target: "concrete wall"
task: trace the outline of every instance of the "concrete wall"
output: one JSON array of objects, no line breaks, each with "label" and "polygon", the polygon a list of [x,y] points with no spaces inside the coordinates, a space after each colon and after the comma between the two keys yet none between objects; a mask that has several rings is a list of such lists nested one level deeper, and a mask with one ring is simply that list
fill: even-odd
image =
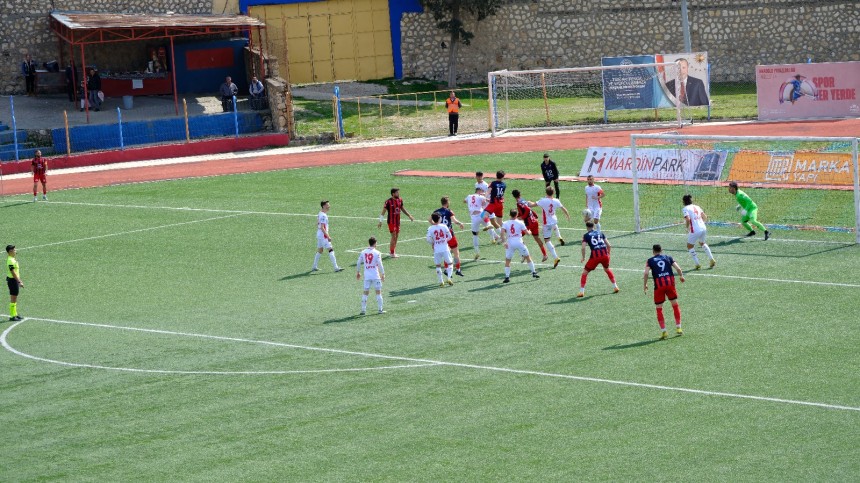
[{"label": "concrete wall", "polygon": [[[458,82],[486,82],[488,71],[589,66],[600,65],[602,56],[611,56],[683,52],[684,44],[679,0],[509,0],[499,13],[478,23],[467,17],[466,28],[476,34],[470,46],[460,46],[458,61]],[[711,79],[717,81],[754,81],[754,66],[760,64],[799,63],[811,58],[813,62],[860,60],[860,2],[852,0],[688,0],[692,51],[707,51],[712,66]],[[437,29],[432,16],[426,13],[407,13],[401,17],[403,76],[443,80],[447,78],[448,50],[441,45],[450,39]]]}]

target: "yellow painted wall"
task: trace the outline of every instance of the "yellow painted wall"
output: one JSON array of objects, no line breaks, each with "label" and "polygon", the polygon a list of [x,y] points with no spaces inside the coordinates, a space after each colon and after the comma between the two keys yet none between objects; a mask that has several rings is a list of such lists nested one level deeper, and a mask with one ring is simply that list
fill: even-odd
[{"label": "yellow painted wall", "polygon": [[266,22],[265,36],[268,50],[279,59],[282,77],[288,72],[289,82],[294,84],[348,80],[362,80],[392,77],[394,72],[389,19],[388,0],[327,0],[329,1],[279,5],[253,6],[249,8],[249,14]]}]

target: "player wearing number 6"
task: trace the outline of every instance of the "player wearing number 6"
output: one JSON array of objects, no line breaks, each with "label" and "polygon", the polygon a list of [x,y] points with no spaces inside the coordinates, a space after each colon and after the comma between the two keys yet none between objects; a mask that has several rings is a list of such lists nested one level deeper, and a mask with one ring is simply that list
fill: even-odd
[{"label": "player wearing number 6", "polygon": [[647,260],[643,278],[644,284],[644,290],[647,294],[649,271],[652,275],[654,280],[654,302],[656,306],[657,319],[661,332],[660,340],[668,338],[663,311],[663,304],[668,297],[672,306],[676,325],[676,334],[679,336],[683,335],[681,324],[681,314],[677,299],[678,295],[675,286],[674,268],[677,272],[681,282],[685,281],[681,268],[669,255],[662,255],[662,245],[656,244],[652,246],[653,256]]},{"label": "player wearing number 6", "polygon": [[505,259],[505,266],[504,270],[505,276],[503,283],[509,283],[510,273],[511,272],[510,265],[513,256],[517,251],[522,255],[527,263],[533,278],[539,278],[536,272],[534,263],[530,256],[528,249],[523,243],[523,235],[529,231],[523,222],[517,218],[518,209],[511,209],[509,213],[510,219],[503,223],[501,233],[502,241],[506,250]]},{"label": "player wearing number 6", "polygon": [[706,229],[707,216],[701,208],[692,202],[692,195],[688,194],[682,197],[684,207],[682,210],[688,233],[687,248],[695,264],[696,271],[701,268],[695,248],[696,241],[704,249],[709,259],[709,263],[711,268],[715,267],[716,262],[706,241],[707,227]]},{"label": "player wearing number 6", "polygon": [[738,203],[737,210],[741,213],[742,217],[741,221],[743,226],[750,232],[745,236],[749,237],[757,235],[750,224],[764,231],[764,239],[769,240],[769,233],[763,224],[757,220],[757,206],[749,196],[744,192],[738,189],[738,184],[735,182],[730,182],[728,186],[728,191],[735,196]]},{"label": "player wearing number 6", "polygon": [[613,272],[609,267],[611,246],[603,233],[596,230],[593,222],[589,221],[585,225],[588,231],[584,234],[582,244],[582,255],[581,262],[585,262],[585,254],[586,246],[590,247],[591,253],[588,261],[585,265],[581,277],[581,286],[577,297],[584,297],[588,274],[599,265],[602,265],[604,270],[613,286],[614,293],[618,293],[620,290],[616,282]]},{"label": "player wearing number 6", "polygon": [[382,287],[382,283],[385,279],[384,269],[381,258],[381,254],[376,248],[377,241],[375,237],[370,237],[368,241],[369,247],[363,250],[358,256],[356,276],[357,280],[361,280],[361,270],[364,269],[364,284],[360,315],[365,315],[366,311],[367,301],[371,287],[375,288],[378,311],[379,315],[385,313],[383,308]]},{"label": "player wearing number 6", "polygon": [[[440,286],[444,287],[446,283],[453,286],[452,274],[453,276],[453,262],[450,249],[448,243],[452,236],[451,232],[445,225],[441,224],[441,216],[434,212],[431,216],[431,225],[428,229],[426,239],[429,244],[433,247],[436,270]],[[443,262],[446,268],[447,281],[443,280]]]}]

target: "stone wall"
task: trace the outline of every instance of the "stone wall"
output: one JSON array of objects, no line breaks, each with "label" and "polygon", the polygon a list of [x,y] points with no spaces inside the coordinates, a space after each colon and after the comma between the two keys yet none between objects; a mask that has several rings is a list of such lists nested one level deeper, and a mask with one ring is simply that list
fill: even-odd
[{"label": "stone wall", "polygon": [[[44,61],[55,60],[60,61],[58,38],[50,31],[48,17],[51,11],[115,12],[120,13],[163,13],[170,12],[193,14],[212,14],[214,7],[212,0],[3,0],[0,18],[0,32],[5,32],[0,41],[0,95],[19,94],[24,92],[24,82],[20,72],[20,65],[25,54],[29,53],[41,65]],[[123,63],[130,68],[144,62],[145,47],[137,43],[129,43],[86,47],[87,64],[94,63],[100,67],[115,64],[115,69],[121,69]],[[221,0],[217,11],[232,9]],[[69,54],[68,45],[63,45],[63,56],[67,61]],[[166,38],[163,42],[151,42],[155,46],[168,45]],[[79,59],[79,47],[74,56]]]},{"label": "stone wall", "polygon": [[[457,82],[486,82],[488,71],[589,66],[600,65],[602,57],[627,55],[684,52],[684,43],[679,0],[509,0],[497,14],[478,23],[472,18],[465,18],[466,28],[476,34],[470,46],[459,45]],[[801,63],[811,58],[813,62],[860,61],[860,11],[857,0],[688,0],[688,13],[693,51],[708,51],[712,80],[754,82],[754,66],[758,64]],[[401,20],[403,67],[404,76],[447,80],[448,36],[437,29],[431,14],[405,14]]]}]

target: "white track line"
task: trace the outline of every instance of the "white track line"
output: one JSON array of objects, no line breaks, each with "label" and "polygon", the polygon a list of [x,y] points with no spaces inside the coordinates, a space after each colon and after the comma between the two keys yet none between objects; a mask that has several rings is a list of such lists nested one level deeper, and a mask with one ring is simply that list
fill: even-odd
[{"label": "white track line", "polygon": [[[388,355],[365,352],[307,346],[269,341],[191,333],[100,324],[31,317],[24,319],[63,324],[96,327],[157,334],[192,337],[215,340],[251,343],[306,350],[402,361],[430,366],[444,366],[525,375],[608,384],[622,386],[669,391],[700,395],[760,401],[814,407],[835,410],[843,410],[860,412],[860,407],[831,404],[771,397],[740,394],[625,381],[573,375],[472,364],[441,361],[437,360]],[[24,355],[11,347],[6,340],[7,335],[18,323],[4,330],[0,337],[3,347],[18,355]],[[48,362],[52,361],[36,358]]]},{"label": "white track line", "polygon": [[204,219],[176,223],[144,228],[122,232],[113,233],[83,238],[50,243],[19,248],[19,250],[24,250],[54,246],[59,245],[106,238],[155,230],[192,224],[224,219],[244,215],[249,213],[236,213],[228,215]]}]

